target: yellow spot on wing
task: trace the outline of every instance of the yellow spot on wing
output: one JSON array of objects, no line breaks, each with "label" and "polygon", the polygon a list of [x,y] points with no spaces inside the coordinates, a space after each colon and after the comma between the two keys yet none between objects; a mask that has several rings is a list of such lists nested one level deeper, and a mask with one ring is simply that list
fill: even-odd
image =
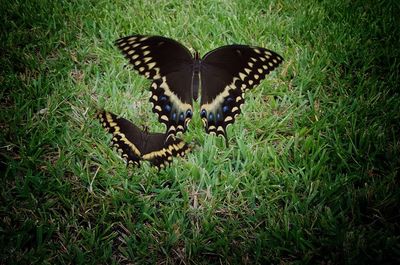
[{"label": "yellow spot on wing", "polygon": [[234,119],[230,116],[227,116],[224,120],[224,122],[228,122],[233,120]]},{"label": "yellow spot on wing", "polygon": [[142,60],[146,63],[151,60],[153,59],[150,57],[146,57]]},{"label": "yellow spot on wing", "polygon": [[218,126],[217,131],[219,131],[224,132],[224,128],[222,126]]}]

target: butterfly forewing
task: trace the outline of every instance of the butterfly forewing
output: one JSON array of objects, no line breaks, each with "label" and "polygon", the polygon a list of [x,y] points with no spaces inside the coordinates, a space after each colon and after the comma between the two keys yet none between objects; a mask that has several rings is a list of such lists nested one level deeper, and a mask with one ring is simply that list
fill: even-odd
[{"label": "butterfly forewing", "polygon": [[167,134],[155,133],[149,133],[141,131],[139,128],[129,121],[109,112],[102,111],[97,114],[97,117],[105,128],[113,135],[112,141],[112,145],[116,147],[118,151],[128,164],[140,165],[140,160],[147,160],[159,169],[165,167],[170,164],[173,156],[184,156],[190,149],[188,145],[183,141],[174,137],[167,138]]},{"label": "butterfly forewing", "polygon": [[150,79],[156,79],[166,75],[169,73],[178,71],[183,67],[185,67],[192,62],[192,56],[189,50],[179,43],[171,39],[159,36],[151,36],[134,35],[122,38],[116,40],[116,44],[138,73],[145,76]]},{"label": "butterfly forewing", "polygon": [[139,143],[140,143],[142,135],[140,129],[135,126],[125,119],[119,118],[114,114],[102,111],[104,112],[98,112],[97,117],[100,121],[102,125],[107,131],[113,135],[112,142],[112,146],[116,148],[121,155],[126,160],[128,164],[132,164],[139,165],[141,155]]},{"label": "butterfly forewing", "polygon": [[160,122],[164,123],[167,127],[167,135],[174,135],[179,132],[184,132],[192,116],[192,79],[193,59],[188,49],[179,43],[171,39],[159,36],[148,36],[135,35],[122,38],[115,42],[125,56],[130,62],[138,73],[154,81],[151,86],[151,96],[150,100],[153,104],[153,112],[157,113]]},{"label": "butterfly forewing", "polygon": [[237,115],[241,112],[240,108],[244,101],[244,92],[258,85],[262,79],[279,65],[283,60],[281,56],[272,51],[262,48],[243,45],[231,45],[221,47],[206,54],[202,60],[201,71],[201,117],[207,133],[214,133],[226,137],[226,126],[233,123]]}]

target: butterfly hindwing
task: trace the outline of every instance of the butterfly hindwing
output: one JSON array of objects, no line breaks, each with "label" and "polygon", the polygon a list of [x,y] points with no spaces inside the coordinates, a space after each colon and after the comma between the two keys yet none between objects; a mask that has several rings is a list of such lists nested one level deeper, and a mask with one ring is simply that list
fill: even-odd
[{"label": "butterfly hindwing", "polygon": [[184,156],[191,148],[183,141],[174,137],[169,137],[167,140],[167,134],[157,133],[149,133],[141,131],[138,127],[129,121],[112,113],[104,111],[97,113],[97,117],[106,130],[113,135],[112,144],[118,151],[124,159],[126,159],[127,163],[139,166],[140,164],[140,160],[147,160],[159,169],[163,168],[169,165],[173,156]]},{"label": "butterfly hindwing", "polygon": [[153,103],[153,112],[157,113],[159,121],[163,123],[167,126],[167,135],[174,135],[179,132],[184,132],[192,116],[192,94],[191,90],[192,82],[192,65],[193,61],[192,56],[187,48],[174,40],[159,36],[151,36],[134,35],[122,38],[116,41],[117,45],[139,74],[143,75],[149,79],[153,80],[151,87],[151,94],[150,102]]},{"label": "butterfly hindwing", "polygon": [[191,102],[190,96],[186,94],[186,100],[182,102],[181,98],[171,91],[171,86],[178,88],[186,88],[191,86],[190,80],[184,77],[185,73],[173,73],[160,79],[154,80],[150,89],[152,94],[150,100],[153,105],[153,112],[158,113],[158,120],[166,125],[168,135],[176,135],[177,133],[186,131],[188,123],[189,123],[192,117],[192,104],[183,102]]},{"label": "butterfly hindwing", "polygon": [[221,47],[212,51],[205,55],[202,61],[201,84],[202,84],[201,103],[201,117],[207,133],[214,133],[226,137],[226,127],[234,122],[235,118],[241,111],[241,107],[244,102],[244,92],[258,85],[262,79],[279,65],[284,60],[281,56],[272,51],[262,48],[243,45],[231,45]]},{"label": "butterfly hindwing", "polygon": [[[149,134],[149,137],[145,147],[143,159],[150,161],[150,163],[160,169],[166,167],[172,162],[172,158],[176,156],[184,157],[186,153],[190,151],[190,147],[183,141],[173,136],[166,139],[166,134],[158,133]],[[162,146],[162,148],[159,147]]]},{"label": "butterfly hindwing", "polygon": [[244,103],[244,92],[232,85],[228,85],[228,86],[224,88],[223,92],[219,94],[211,103],[207,103],[202,105],[200,115],[204,126],[207,133],[212,134],[221,135],[226,137],[226,129],[228,125],[233,123],[235,119],[241,112],[241,107]]}]

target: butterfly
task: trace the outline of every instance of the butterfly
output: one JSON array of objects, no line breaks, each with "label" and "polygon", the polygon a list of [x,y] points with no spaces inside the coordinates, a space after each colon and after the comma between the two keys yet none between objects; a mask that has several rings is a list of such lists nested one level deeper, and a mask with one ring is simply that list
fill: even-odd
[{"label": "butterfly", "polygon": [[192,99],[197,100],[200,86],[201,90],[200,115],[207,133],[221,135],[226,139],[226,129],[228,125],[232,124],[241,112],[241,107],[244,103],[244,93],[249,89],[253,88],[259,84],[261,80],[283,62],[283,58],[279,54],[267,49],[245,45],[227,45],[208,52],[202,59],[197,51],[193,55],[187,48],[175,40],[160,36],[133,35],[117,39],[116,44],[138,73],[152,80],[150,101],[153,105],[153,112],[158,113],[158,120],[167,126],[167,135],[174,135],[179,132],[184,132],[193,115]]},{"label": "butterfly", "polygon": [[133,165],[140,166],[140,160],[147,160],[159,170],[166,167],[171,163],[174,156],[183,156],[190,151],[190,147],[184,141],[174,137],[167,137],[167,135],[162,133],[150,133],[141,130],[135,125],[128,120],[106,111],[100,111],[95,115],[100,121],[102,125],[107,131],[113,135],[112,141],[112,145],[117,148],[122,157],[126,159],[128,165]]}]

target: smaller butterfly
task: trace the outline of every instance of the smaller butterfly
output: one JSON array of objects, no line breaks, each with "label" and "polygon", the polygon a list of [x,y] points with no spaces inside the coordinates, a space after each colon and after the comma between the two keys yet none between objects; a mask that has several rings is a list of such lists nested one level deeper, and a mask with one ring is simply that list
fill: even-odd
[{"label": "smaller butterfly", "polygon": [[153,105],[153,112],[157,113],[159,121],[167,126],[167,135],[172,135],[186,131],[187,126],[193,115],[192,100],[197,100],[199,93],[201,97],[200,108],[200,116],[207,133],[220,135],[226,138],[226,129],[228,125],[232,124],[241,112],[241,107],[244,103],[244,95],[247,90],[256,87],[266,76],[283,62],[283,58],[273,51],[259,47],[244,45],[229,45],[220,47],[209,52],[202,57],[196,51],[193,57],[187,48],[175,40],[160,36],[133,35],[116,40],[116,44],[138,73],[152,80],[150,101]]},{"label": "smaller butterfly", "polygon": [[166,167],[171,163],[174,156],[183,156],[190,151],[190,147],[184,141],[174,137],[167,137],[167,135],[162,133],[150,133],[141,130],[135,125],[129,121],[112,113],[104,111],[99,111],[96,116],[100,121],[102,125],[107,131],[113,135],[112,142],[112,146],[116,147],[122,158],[126,159],[128,165],[133,165],[140,166],[140,161],[144,159],[148,161],[159,170]]}]

